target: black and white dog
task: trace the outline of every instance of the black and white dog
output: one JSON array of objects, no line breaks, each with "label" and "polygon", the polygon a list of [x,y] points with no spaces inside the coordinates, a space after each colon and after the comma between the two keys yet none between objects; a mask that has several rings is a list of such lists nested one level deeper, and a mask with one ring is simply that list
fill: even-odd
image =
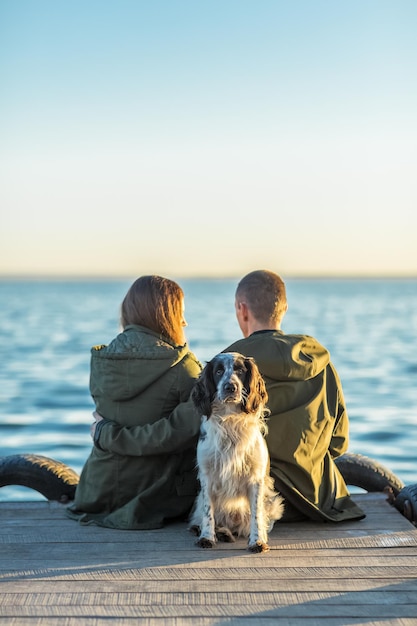
[{"label": "black and white dog", "polygon": [[283,499],[274,489],[273,480],[269,473],[269,456],[264,436],[268,432],[265,420],[267,395],[263,379],[254,360],[237,353],[220,353],[206,365],[192,392],[192,398],[202,417],[199,441],[197,447],[197,463],[201,490],[196,500],[190,520],[191,526],[190,530],[200,536],[196,544],[203,548],[212,548],[217,540],[232,542],[237,537],[248,537],[248,549],[252,552],[268,551],[268,534],[274,523],[283,515]]}]

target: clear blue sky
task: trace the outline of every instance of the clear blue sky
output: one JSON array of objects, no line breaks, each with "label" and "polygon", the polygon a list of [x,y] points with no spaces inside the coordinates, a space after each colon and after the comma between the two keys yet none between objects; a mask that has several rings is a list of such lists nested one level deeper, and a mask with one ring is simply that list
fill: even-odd
[{"label": "clear blue sky", "polygon": [[0,275],[136,275],[155,272],[170,276],[211,275],[241,275],[249,270],[265,267],[285,275],[338,274],[344,275],[417,274],[417,2],[413,0],[221,0],[201,1],[122,0],[0,0],[0,203]]}]

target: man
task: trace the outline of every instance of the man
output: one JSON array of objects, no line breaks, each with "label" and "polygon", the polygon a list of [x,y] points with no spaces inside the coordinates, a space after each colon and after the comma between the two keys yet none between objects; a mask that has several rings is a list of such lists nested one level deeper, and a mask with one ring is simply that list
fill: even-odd
[{"label": "man", "polygon": [[334,462],[334,458],[347,451],[349,424],[341,384],[336,371],[331,363],[328,351],[313,338],[305,335],[286,335],[280,330],[282,320],[287,310],[286,292],[284,282],[277,274],[265,270],[253,271],[243,278],[237,287],[235,305],[237,319],[244,337],[228,347],[226,351],[235,351],[254,358],[264,378],[269,397],[268,406],[271,412],[268,422],[267,441],[271,459],[271,474],[275,480],[276,487],[287,500],[287,519],[305,516],[314,520],[335,521],[364,518],[364,513],[351,499],[343,479]]},{"label": "man", "polygon": [[[271,412],[268,422],[267,442],[271,460],[271,472],[277,489],[286,499],[286,513],[281,521],[304,519],[336,522],[364,518],[364,513],[351,499],[345,483],[333,459],[347,451],[348,445],[348,419],[341,384],[327,350],[313,338],[305,335],[285,335],[281,329],[281,323],[287,309],[285,284],[277,274],[266,270],[257,270],[246,275],[238,284],[235,303],[237,319],[244,337],[226,348],[225,352],[234,351],[254,358],[265,381],[269,399],[268,406]],[[191,401],[178,406],[169,417],[150,425],[127,428],[122,428],[109,421],[100,421],[94,435],[96,445],[120,454],[147,455],[156,454],[162,449],[174,452],[188,446],[197,439],[199,425]]]}]

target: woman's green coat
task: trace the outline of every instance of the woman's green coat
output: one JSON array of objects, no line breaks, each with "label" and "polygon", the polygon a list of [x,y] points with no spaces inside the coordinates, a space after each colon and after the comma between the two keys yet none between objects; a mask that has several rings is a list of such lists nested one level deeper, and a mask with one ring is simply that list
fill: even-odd
[{"label": "woman's green coat", "polygon": [[[195,446],[193,441],[180,447],[173,453],[167,453],[162,443],[152,456],[143,457],[132,455],[127,451],[113,452],[94,446],[81,474],[74,501],[67,509],[68,516],[78,519],[83,523],[95,523],[108,527],[124,529],[148,529],[161,527],[166,519],[186,515],[191,507],[198,489],[195,467]],[[176,347],[157,334],[143,327],[133,325],[128,327],[107,346],[96,346],[91,353],[90,391],[95,402],[98,413],[122,426],[133,426],[151,424],[169,415],[178,404],[186,401],[202,366],[186,346]],[[190,411],[190,419],[195,421],[195,415]]]}]

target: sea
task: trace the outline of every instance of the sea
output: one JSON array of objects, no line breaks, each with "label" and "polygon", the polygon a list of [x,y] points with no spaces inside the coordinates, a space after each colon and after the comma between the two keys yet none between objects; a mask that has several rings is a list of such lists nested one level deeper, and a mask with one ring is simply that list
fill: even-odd
[{"label": "sea", "polygon": [[[120,304],[132,281],[128,279],[73,280],[3,279],[0,283],[0,457],[25,453],[39,454],[63,462],[79,473],[91,449],[90,427],[94,406],[89,393],[90,350],[93,345],[109,343],[120,330],[119,320]],[[365,455],[385,466],[406,484],[417,483],[417,278],[365,279],[329,278],[284,278],[286,283],[289,308],[282,326],[283,332],[312,335],[329,349],[332,360],[341,378],[350,420],[350,452]],[[192,351],[204,363],[241,336],[233,308],[237,279],[176,279],[184,290],[187,340]],[[6,486],[0,489],[0,501],[43,500],[43,496],[26,487]]]}]

